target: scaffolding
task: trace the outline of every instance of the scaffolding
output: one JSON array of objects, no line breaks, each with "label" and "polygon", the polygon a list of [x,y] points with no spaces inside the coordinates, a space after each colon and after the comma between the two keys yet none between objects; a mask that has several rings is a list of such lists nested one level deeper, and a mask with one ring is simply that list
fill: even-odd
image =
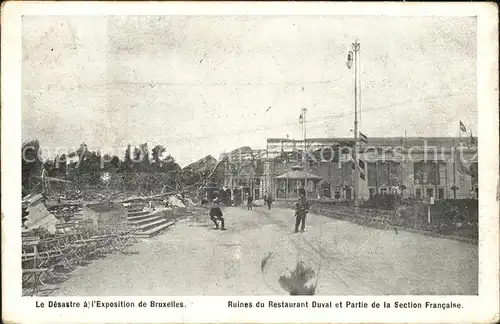
[{"label": "scaffolding", "polygon": [[337,163],[343,160],[341,155],[349,153],[349,148],[354,147],[354,141],[350,138],[308,138],[307,141],[285,138],[267,138],[265,166],[266,165],[264,178],[266,186],[266,190],[272,192],[274,196],[277,194],[276,181],[276,177],[288,171],[293,167],[307,164],[309,169],[319,168],[322,163]]},{"label": "scaffolding", "polygon": [[230,189],[235,200],[241,200],[245,194],[253,195],[256,199],[260,197],[261,190],[261,183],[264,172],[264,159],[266,155],[266,150],[258,149],[252,149],[249,147],[243,147],[222,155],[222,158],[224,162],[224,186]]}]

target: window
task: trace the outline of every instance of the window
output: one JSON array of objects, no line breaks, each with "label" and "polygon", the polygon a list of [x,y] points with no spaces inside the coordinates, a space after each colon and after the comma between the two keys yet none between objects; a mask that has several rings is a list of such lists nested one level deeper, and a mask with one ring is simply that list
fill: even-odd
[{"label": "window", "polygon": [[390,184],[389,181],[389,164],[386,162],[379,162],[377,166],[377,179],[378,185],[386,186]]},{"label": "window", "polygon": [[472,184],[474,186],[476,186],[478,182],[478,164],[477,162],[473,162],[472,164],[471,162],[470,168]]},{"label": "window", "polygon": [[427,161],[424,165],[424,173],[425,171],[424,178],[425,183],[426,183],[430,185],[435,185],[437,184],[439,180],[438,167],[438,163],[437,163],[433,161]]},{"label": "window", "polygon": [[381,195],[385,195],[387,193],[387,189],[386,188],[382,188],[380,191],[381,191]]},{"label": "window", "polygon": [[389,176],[389,181],[391,186],[396,186],[400,184],[401,168],[401,164],[402,163],[390,161],[392,162],[388,162],[389,172],[388,170]]},{"label": "window", "polygon": [[346,199],[352,199],[351,195],[352,191],[350,187],[349,187],[347,188],[346,189]]},{"label": "window", "polygon": [[427,187],[426,192],[427,197],[433,197],[434,192],[433,188],[428,188]]},{"label": "window", "polygon": [[329,198],[331,198],[331,194],[330,187],[328,186],[324,186],[323,189],[323,196]]},{"label": "window", "polygon": [[416,198],[417,200],[421,200],[422,199],[421,194],[421,189],[416,189]]},{"label": "window", "polygon": [[446,198],[444,196],[444,190],[443,188],[439,188],[438,193],[438,199],[442,199]]},{"label": "window", "polygon": [[414,162],[414,174],[413,176],[415,185],[416,184],[420,184],[422,183],[423,175],[423,162]]},{"label": "window", "polygon": [[372,162],[368,162],[368,186],[377,186],[377,168],[376,163]]},{"label": "window", "polygon": [[375,196],[375,190],[374,188],[370,188],[369,191],[369,197],[372,198]]},{"label": "window", "polygon": [[439,162],[438,168],[439,168],[438,172],[439,174],[438,181],[438,185],[446,185],[447,181],[446,180],[447,173],[446,170],[447,166],[446,162]]}]

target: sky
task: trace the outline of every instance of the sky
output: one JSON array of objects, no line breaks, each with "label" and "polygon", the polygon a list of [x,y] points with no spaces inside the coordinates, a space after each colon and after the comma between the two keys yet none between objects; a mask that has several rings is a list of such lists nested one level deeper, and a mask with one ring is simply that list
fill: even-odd
[{"label": "sky", "polygon": [[360,131],[370,137],[407,136],[457,136],[460,119],[476,136],[477,128],[476,60],[476,19],[471,17],[243,16],[23,16],[23,66],[22,141],[38,139],[48,155],[75,149],[84,141],[91,150],[114,154],[122,158],[127,144],[137,145],[147,142],[150,148],[157,144],[163,145],[182,167],[209,154],[217,158],[222,153],[240,147],[265,148],[268,137],[303,139],[299,117],[302,108],[307,108],[307,137],[353,137],[354,107],[354,72],[346,66],[347,54],[356,38],[360,43]]}]

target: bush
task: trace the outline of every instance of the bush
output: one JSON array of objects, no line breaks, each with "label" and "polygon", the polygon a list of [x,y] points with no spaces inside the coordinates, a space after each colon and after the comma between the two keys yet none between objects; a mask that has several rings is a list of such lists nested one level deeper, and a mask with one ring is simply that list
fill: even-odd
[{"label": "bush", "polygon": [[383,195],[376,195],[365,202],[361,203],[361,207],[368,208],[374,208],[388,210],[392,210],[396,208],[399,204],[401,199],[398,195],[390,194],[387,194]]},{"label": "bush", "polygon": [[441,222],[446,223],[465,223],[469,222],[473,223],[477,223],[478,219],[478,200],[469,199],[453,200],[449,200],[442,200],[438,201],[433,205],[431,207],[431,212],[437,217],[439,217]]}]

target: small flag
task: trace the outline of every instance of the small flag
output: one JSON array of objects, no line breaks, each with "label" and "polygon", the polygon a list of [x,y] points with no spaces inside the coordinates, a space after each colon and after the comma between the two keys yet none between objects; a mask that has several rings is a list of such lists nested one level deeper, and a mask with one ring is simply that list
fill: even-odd
[{"label": "small flag", "polygon": [[365,169],[365,165],[363,161],[361,160],[359,160],[359,167],[364,170]]},{"label": "small flag", "polygon": [[301,114],[300,113],[299,122],[300,123],[302,124],[303,122],[303,115]]},{"label": "small flag", "polygon": [[360,141],[366,143],[368,143],[368,139],[367,136],[360,132],[359,133],[360,137]]},{"label": "small flag", "polygon": [[476,144],[476,141],[471,132],[470,136],[470,140],[471,144]]},{"label": "small flag", "polygon": [[347,63],[346,63],[348,68],[351,69],[351,68],[353,64],[353,52],[351,51],[349,51],[347,58]]},{"label": "small flag", "polygon": [[460,130],[463,132],[467,132],[467,130],[463,123],[462,122],[461,120],[460,122]]}]

